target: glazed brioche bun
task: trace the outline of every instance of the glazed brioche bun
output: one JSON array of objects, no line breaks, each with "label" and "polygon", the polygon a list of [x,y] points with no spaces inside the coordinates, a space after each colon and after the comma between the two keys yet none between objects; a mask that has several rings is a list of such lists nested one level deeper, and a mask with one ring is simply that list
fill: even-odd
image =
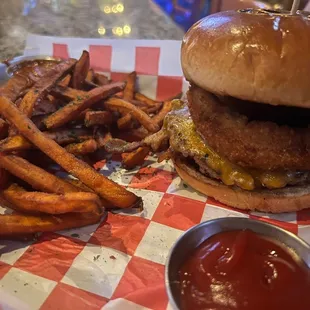
[{"label": "glazed brioche bun", "polygon": [[246,191],[236,187],[227,186],[213,179],[204,176],[191,166],[183,158],[176,156],[172,158],[177,172],[183,181],[199,192],[211,197],[220,202],[229,206],[245,210],[255,210],[263,212],[279,213],[286,212],[292,212],[308,208],[310,204],[310,189],[309,185],[288,187],[270,191],[266,189],[250,191]]},{"label": "glazed brioche bun", "polygon": [[181,61],[184,74],[186,79],[204,89],[216,94],[225,95],[247,100],[275,105],[283,105],[310,108],[310,20],[303,11],[295,15],[263,10],[250,9],[246,10],[221,12],[204,18],[191,27],[184,38],[181,51]]}]

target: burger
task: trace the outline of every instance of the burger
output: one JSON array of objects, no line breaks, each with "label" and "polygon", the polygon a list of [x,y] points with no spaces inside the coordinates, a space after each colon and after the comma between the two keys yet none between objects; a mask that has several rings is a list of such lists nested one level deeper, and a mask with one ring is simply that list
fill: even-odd
[{"label": "burger", "polygon": [[184,37],[181,50],[181,63],[185,78],[189,81],[190,85],[186,98],[183,103],[178,104],[165,120],[165,128],[169,135],[170,147],[175,168],[182,179],[196,190],[230,206],[242,209],[277,213],[300,210],[310,206],[310,24],[310,17],[304,12],[298,12],[294,15],[285,12],[251,9],[221,12],[204,18],[191,27]]}]

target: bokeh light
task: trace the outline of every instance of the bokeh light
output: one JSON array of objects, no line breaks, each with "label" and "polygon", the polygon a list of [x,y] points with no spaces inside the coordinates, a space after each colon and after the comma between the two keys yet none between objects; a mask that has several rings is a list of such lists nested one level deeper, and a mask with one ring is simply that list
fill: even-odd
[{"label": "bokeh light", "polygon": [[125,34],[127,34],[131,33],[131,29],[130,25],[124,25],[123,30]]},{"label": "bokeh light", "polygon": [[119,3],[119,5],[118,3],[116,7],[118,12],[122,13],[124,10],[124,5],[121,3]]},{"label": "bokeh light", "polygon": [[105,27],[101,26],[98,28],[98,33],[101,35],[105,35],[106,31]]},{"label": "bokeh light", "polygon": [[109,6],[105,6],[104,9],[104,13],[108,14],[111,13],[111,8]]}]

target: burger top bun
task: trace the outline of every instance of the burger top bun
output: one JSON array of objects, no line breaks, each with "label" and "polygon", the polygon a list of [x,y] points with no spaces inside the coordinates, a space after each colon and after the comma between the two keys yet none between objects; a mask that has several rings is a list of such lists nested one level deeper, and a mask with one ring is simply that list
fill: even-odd
[{"label": "burger top bun", "polygon": [[283,105],[310,108],[310,17],[304,12],[299,12],[295,15],[289,15],[289,12],[279,12],[263,10],[245,9],[245,10],[221,12],[204,18],[191,27],[184,37],[181,52],[181,59],[183,71],[186,79],[204,89],[217,94],[233,96],[241,99],[277,105]]}]

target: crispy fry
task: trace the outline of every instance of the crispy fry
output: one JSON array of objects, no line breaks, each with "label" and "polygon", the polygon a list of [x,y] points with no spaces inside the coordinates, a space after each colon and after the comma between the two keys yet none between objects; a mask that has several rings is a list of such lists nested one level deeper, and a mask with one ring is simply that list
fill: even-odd
[{"label": "crispy fry", "polygon": [[135,105],[135,106],[139,108],[145,112],[147,112],[147,111],[150,107],[146,104],[137,100],[130,100],[131,103]]},{"label": "crispy fry", "polygon": [[24,96],[27,92],[23,95],[23,96],[19,98],[15,101],[15,105],[18,107],[19,107],[22,101]]},{"label": "crispy fry", "polygon": [[168,150],[165,151],[160,154],[159,154],[157,162],[160,163],[164,161],[165,160],[170,160],[172,157],[172,151],[169,147]]},{"label": "crispy fry", "polygon": [[113,95],[121,90],[125,87],[125,83],[113,83],[108,85],[96,88],[87,93],[87,95],[80,98],[79,97],[61,109],[51,115],[45,119],[44,123],[48,129],[57,128],[77,118],[82,111],[90,107],[97,102],[108,97]]},{"label": "crispy fry", "polygon": [[59,86],[65,87],[69,86],[69,84],[71,80],[71,76],[69,73],[65,78],[58,83]]},{"label": "crispy fry", "polygon": [[117,138],[130,142],[139,141],[143,139],[149,135],[149,133],[145,128],[141,126],[141,127],[134,129],[129,130],[127,131],[123,131],[117,132],[113,135]]},{"label": "crispy fry", "polygon": [[132,102],[136,102],[136,104],[140,103],[140,105],[144,104],[144,111],[149,114],[151,114],[155,113],[161,109],[163,105],[163,102],[158,102],[151,99],[141,94],[139,95],[144,96],[145,100],[141,101],[136,100],[132,100]]},{"label": "crispy fry", "polygon": [[94,73],[94,82],[100,86],[102,86],[106,85],[110,83],[110,81],[108,77],[102,74],[98,73]]},{"label": "crispy fry", "polygon": [[154,100],[140,93],[136,93],[134,97],[135,100],[136,98],[136,100],[146,104],[150,107],[157,106],[159,105],[160,107],[162,104],[163,103]]},{"label": "crispy fry", "polygon": [[163,122],[164,119],[168,112],[169,113],[172,109],[172,101],[165,101],[162,108],[159,112],[158,114],[157,114],[152,118],[155,123],[159,126],[162,126]]},{"label": "crispy fry", "polygon": [[132,115],[129,113],[126,114],[122,117],[118,119],[117,124],[118,128],[121,130],[123,130],[131,128],[132,124]]},{"label": "crispy fry", "polygon": [[3,197],[14,206],[13,209],[20,212],[33,213],[62,214],[71,212],[78,213],[84,213],[95,212],[102,206],[99,198],[95,193],[84,192],[66,193],[62,195],[53,194],[37,192],[30,192],[26,191],[21,187],[13,183],[10,187],[2,192]]},{"label": "crispy fry", "polygon": [[[58,66],[59,69],[58,62],[52,61],[45,61],[41,62],[39,59],[38,63],[41,65],[37,66],[29,67],[29,63],[32,63],[26,61],[19,64],[12,66],[14,67],[13,72],[14,72],[13,76],[9,79],[7,83],[0,87],[0,94],[5,97],[14,102],[20,97],[25,95],[31,87],[38,83],[46,76],[54,75],[55,71],[54,67]],[[71,61],[76,61],[74,60],[68,60]],[[26,70],[22,69],[26,68]]]},{"label": "crispy fry", "polygon": [[99,149],[100,148],[104,148],[104,147],[108,141],[110,141],[112,138],[112,136],[110,132],[104,132],[100,129],[96,129],[95,132],[95,138]]},{"label": "crispy fry", "polygon": [[[145,128],[141,127],[132,131],[127,133],[127,137],[122,137],[129,140],[131,134],[134,137],[132,141],[144,139],[144,143],[151,146],[154,151],[158,151],[161,147],[167,140],[167,138],[165,134],[162,130],[153,135],[148,139],[149,134]],[[137,162],[141,165],[144,161],[139,159],[143,157],[143,151],[141,146],[140,148],[133,152],[128,154],[123,154],[123,163],[125,167],[134,167],[137,165],[133,165]],[[160,126],[162,126],[163,121],[166,115],[171,111],[172,107],[172,101],[165,101],[163,107],[160,112],[151,119]],[[125,160],[128,160],[129,164],[126,163]],[[131,157],[132,159],[133,164],[131,164]],[[135,163],[135,158],[137,159]]]},{"label": "crispy fry", "polygon": [[0,95],[5,97],[14,102],[18,99],[23,92],[27,92],[29,88],[33,86],[34,82],[34,81],[22,75],[18,74],[16,74],[10,79],[9,79],[7,83],[0,87]]},{"label": "crispy fry", "polygon": [[36,103],[39,99],[40,96],[41,101],[44,94],[45,95],[43,92],[41,93],[35,88],[36,89],[31,89],[24,97],[18,107],[23,113],[29,117],[33,116],[32,115],[33,110]]},{"label": "crispy fry", "polygon": [[107,141],[104,147],[104,148],[108,153],[119,154],[131,152],[137,149],[141,146],[142,146],[143,142],[141,141],[132,142],[130,143],[120,139],[109,139],[111,140]]},{"label": "crispy fry", "polygon": [[136,86],[136,71],[132,72],[127,76],[126,83],[127,81],[126,86],[124,90],[123,95],[124,100],[130,100],[134,99],[134,94]]},{"label": "crispy fry", "polygon": [[7,136],[8,132],[8,126],[7,122],[6,122],[2,119],[0,117],[0,139],[5,138],[3,137]]},{"label": "crispy fry", "polygon": [[90,139],[85,141],[84,142],[71,144],[66,146],[65,148],[69,153],[77,155],[81,155],[95,152],[97,149],[98,148],[97,145],[96,141],[94,139]]},{"label": "crispy fry", "polygon": [[162,108],[162,103],[157,103],[159,104],[155,105],[152,107],[147,108],[146,111],[147,114],[153,114],[155,113]]},{"label": "crispy fry", "polygon": [[[144,127],[140,127],[136,129],[134,129],[126,133],[123,133],[120,135],[118,137],[127,141],[137,141],[141,140],[145,138],[149,135],[149,133]],[[165,116],[171,111],[172,107],[172,102],[170,101],[165,101],[162,108],[159,112],[159,113],[155,115],[152,119],[158,126],[162,126]]]},{"label": "crispy fry", "polygon": [[55,98],[53,102],[49,100],[42,100],[40,103],[35,106],[32,114],[33,116],[44,115],[48,114],[53,113],[57,110],[58,107],[56,103],[56,99]]},{"label": "crispy fry", "polygon": [[23,99],[19,106],[20,111],[29,117],[31,117],[35,104],[46,96],[52,87],[64,76],[73,68],[77,61],[70,59],[57,64],[54,68],[53,67],[47,75],[37,82],[33,88],[29,91]]},{"label": "crispy fry", "polygon": [[84,79],[88,82],[95,82],[95,73],[93,69],[89,69],[87,73],[86,79]]},{"label": "crispy fry", "polygon": [[100,87],[100,86],[96,84],[93,82],[92,82],[85,80],[84,87],[85,90],[88,91],[93,89],[96,88]]},{"label": "crispy fry", "polygon": [[141,199],[121,186],[106,178],[84,162],[76,158],[60,146],[54,141],[48,138],[36,128],[34,124],[17,109],[9,100],[4,97],[0,97],[0,113],[9,121],[15,125],[19,132],[57,163],[64,169],[92,189],[102,197],[112,203],[115,207],[124,208],[134,207],[141,204]]},{"label": "crispy fry", "polygon": [[74,69],[70,83],[71,86],[76,89],[82,89],[89,70],[90,64],[90,59],[89,54],[88,52],[84,50]]},{"label": "crispy fry", "polygon": [[87,129],[81,128],[69,128],[67,129],[60,129],[47,132],[44,132],[45,135],[51,139],[56,141],[58,144],[63,145],[76,142],[82,142],[86,140],[88,140],[93,137],[92,131]]},{"label": "crispy fry", "polygon": [[[73,179],[69,178],[65,180],[70,183],[76,187],[77,187],[81,190],[79,191],[86,192],[95,193],[93,190],[84,184],[79,180],[77,179]],[[99,197],[101,203],[106,210],[113,209],[114,207],[112,204],[103,198],[101,197]]]},{"label": "crispy fry", "polygon": [[0,236],[5,237],[11,237],[15,235],[28,234],[43,232],[55,231],[85,226],[97,223],[99,222],[104,213],[100,209],[96,212],[90,213],[69,213],[61,215],[45,215],[35,216],[19,214],[7,215],[0,215]]},{"label": "crispy fry", "polygon": [[141,141],[128,142],[120,139],[112,139],[105,144],[105,150],[109,153],[118,154],[132,152],[142,146],[148,146],[153,152],[157,152],[158,151],[166,145],[168,141],[168,137],[164,130],[162,129],[156,133],[153,134],[148,136]]},{"label": "crispy fry", "polygon": [[29,184],[35,189],[51,193],[63,194],[66,193],[79,191],[76,187],[55,176],[40,168],[30,163],[24,159],[20,157],[13,155],[4,155],[0,152],[0,166],[8,171],[13,175],[23,180]]},{"label": "crispy fry", "polygon": [[104,125],[108,126],[112,124],[113,119],[113,115],[108,111],[87,111],[85,115],[85,120],[84,120],[86,128],[87,127],[91,127],[97,125]]},{"label": "crispy fry", "polygon": [[162,129],[156,133],[153,134],[148,136],[142,141],[144,145],[145,145],[149,146],[152,150],[153,152],[157,152],[161,149],[168,144],[168,136],[165,131],[166,130]]},{"label": "crispy fry", "polygon": [[9,137],[1,141],[0,142],[0,152],[7,152],[18,151],[27,150],[31,148],[32,147],[31,143],[27,142],[29,141],[23,137],[19,135],[14,135],[16,136]]},{"label": "crispy fry", "polygon": [[48,114],[46,115],[37,115],[32,117],[31,119],[38,129],[39,128],[40,130],[44,130],[46,129],[44,124],[43,122],[48,115]]},{"label": "crispy fry", "polygon": [[59,85],[57,85],[51,90],[51,94],[57,98],[67,101],[71,101],[87,95],[87,92],[83,91],[84,90],[79,90],[68,87],[63,87]]},{"label": "crispy fry", "polygon": [[132,169],[136,167],[137,166],[142,165],[146,156],[148,155],[150,151],[149,147],[139,147],[138,149],[130,153],[123,153],[122,156],[122,162],[123,166],[127,169]]},{"label": "crispy fry", "polygon": [[[57,142],[58,144],[63,145],[71,143],[76,143],[91,139],[93,135],[89,131],[82,129],[63,129],[65,130],[60,130],[48,132],[44,132],[44,135]],[[25,150],[32,148],[32,144],[24,137],[19,135],[15,135],[4,140],[0,141],[0,152],[9,152]]]},{"label": "crispy fry", "polygon": [[[141,127],[132,130],[124,134],[119,137],[127,141],[137,141],[141,140],[145,138],[149,135],[149,133],[145,128]],[[165,116],[171,111],[172,107],[172,102],[170,101],[165,101],[162,108],[159,112],[159,113],[155,115],[152,119],[158,126],[162,126]]]},{"label": "crispy fry", "polygon": [[9,179],[9,176],[7,171],[3,169],[0,168],[0,189],[2,189],[6,187],[8,183]]},{"label": "crispy fry", "polygon": [[88,140],[92,138],[92,133],[89,131],[85,129],[75,128],[71,129],[65,129],[52,131],[43,133],[49,138],[57,142],[58,144],[63,145],[71,143],[84,142],[82,141]]},{"label": "crispy fry", "polygon": [[94,192],[91,188],[87,187],[87,186],[77,179],[67,178],[66,181],[71,184],[80,189],[80,191],[85,192],[89,192],[94,193]]},{"label": "crispy fry", "polygon": [[155,132],[159,130],[160,129],[158,125],[144,112],[129,102],[126,101],[118,98],[110,98],[105,102],[105,106],[109,109],[113,111],[117,111],[121,113],[131,113],[134,118],[138,120],[141,124],[143,126],[148,130],[151,132]]},{"label": "crispy fry", "polygon": [[[51,88],[68,72],[72,69],[76,62],[75,60],[69,59],[58,64],[50,70],[48,74],[36,83],[33,88],[29,90],[29,91],[24,97],[18,107],[26,116],[31,117],[33,113],[34,108],[37,103],[44,99],[44,98],[48,93]],[[11,127],[9,134],[11,136],[17,133],[14,127]]]}]

